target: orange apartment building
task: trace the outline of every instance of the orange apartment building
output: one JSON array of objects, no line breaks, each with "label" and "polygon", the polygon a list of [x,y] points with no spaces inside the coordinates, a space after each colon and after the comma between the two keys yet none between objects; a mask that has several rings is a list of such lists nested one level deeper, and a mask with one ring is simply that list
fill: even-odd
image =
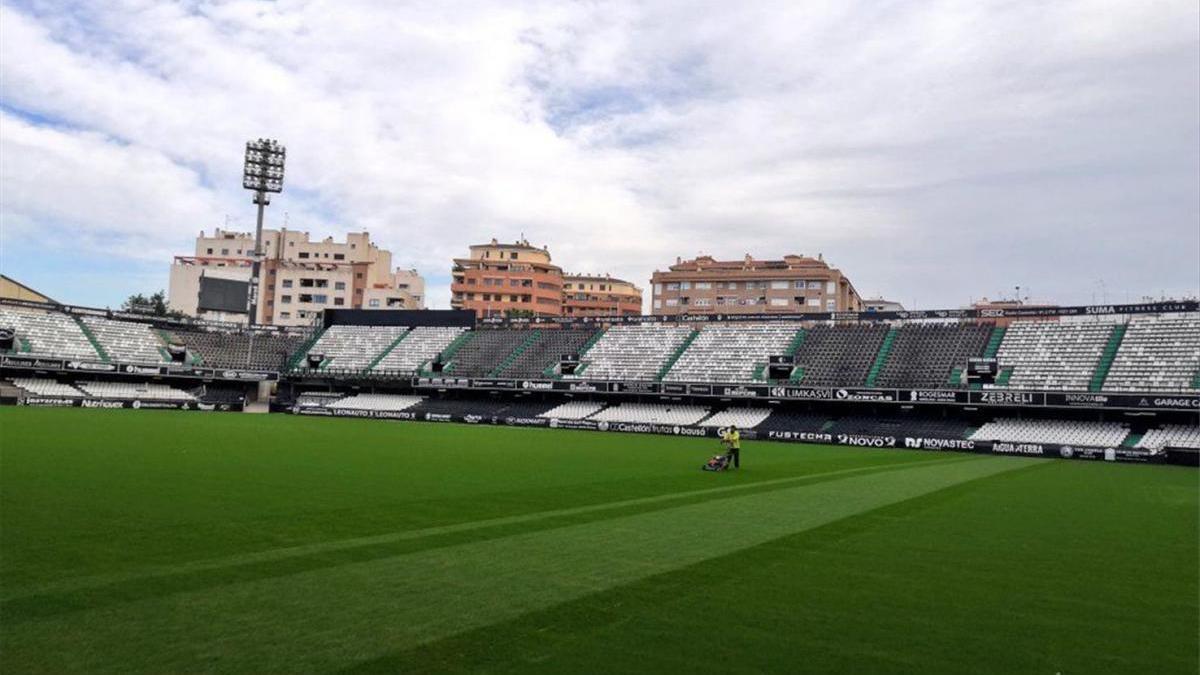
[{"label": "orange apartment building", "polygon": [[665,271],[655,271],[652,276],[652,315],[708,314],[755,314],[848,311],[862,311],[864,303],[848,278],[838,269],[829,266],[819,254],[817,258],[789,254],[778,260],[759,260],[747,255],[741,260],[719,261],[710,256],[701,256],[691,260],[679,259]]},{"label": "orange apartment building", "polygon": [[593,316],[641,313],[641,290],[629,282],[607,276],[564,274],[561,268],[553,263],[548,248],[530,245],[526,239],[507,245],[495,239],[488,243],[469,246],[469,257],[454,259],[451,274],[451,308],[473,310],[480,318],[505,316],[512,311],[539,316]]}]

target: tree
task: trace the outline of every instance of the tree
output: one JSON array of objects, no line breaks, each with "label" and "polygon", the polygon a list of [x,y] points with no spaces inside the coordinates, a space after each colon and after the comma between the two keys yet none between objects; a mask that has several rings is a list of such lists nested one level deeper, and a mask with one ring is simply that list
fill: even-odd
[{"label": "tree", "polygon": [[507,309],[505,312],[505,317],[510,319],[523,318],[532,318],[536,315],[533,311],[524,309]]},{"label": "tree", "polygon": [[142,313],[152,316],[179,318],[185,316],[180,312],[168,308],[165,290],[160,290],[148,296],[139,293],[130,296],[122,305],[122,310],[133,312]]}]

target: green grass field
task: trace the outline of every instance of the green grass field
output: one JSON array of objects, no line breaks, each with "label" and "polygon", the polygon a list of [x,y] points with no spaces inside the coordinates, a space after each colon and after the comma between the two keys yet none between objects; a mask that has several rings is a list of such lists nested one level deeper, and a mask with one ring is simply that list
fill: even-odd
[{"label": "green grass field", "polygon": [[256,415],[0,408],[0,668],[6,673],[385,672],[592,673],[869,672],[1196,673],[1198,652],[1198,474],[1194,469],[747,442],[741,472],[713,474],[698,470],[716,443],[671,437]]}]

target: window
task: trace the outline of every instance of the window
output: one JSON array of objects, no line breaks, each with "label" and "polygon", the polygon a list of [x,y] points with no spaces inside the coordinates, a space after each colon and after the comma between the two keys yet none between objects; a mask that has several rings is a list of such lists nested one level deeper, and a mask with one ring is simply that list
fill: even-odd
[{"label": "window", "polygon": [[668,298],[666,301],[666,305],[669,307],[673,307],[678,305],[678,300],[674,298]]},{"label": "window", "polygon": [[334,300],[334,305],[337,306],[343,306],[344,304],[344,298],[340,297],[335,297]]},{"label": "window", "polygon": [[685,281],[680,283],[680,290],[690,290],[691,288],[691,282],[690,282]]},{"label": "window", "polygon": [[779,307],[782,306],[786,306],[789,304],[789,300],[786,298],[770,298],[770,305]]},{"label": "window", "polygon": [[832,281],[828,281],[826,284],[826,293],[831,295],[836,292],[836,284]]},{"label": "window", "polygon": [[810,290],[815,290],[819,291],[822,287],[822,283],[818,280],[811,280],[807,282],[807,288]]},{"label": "window", "polygon": [[358,272],[355,276],[356,279],[361,279],[363,278],[363,274],[362,272]]},{"label": "window", "polygon": [[281,298],[281,303],[286,304],[290,304],[292,301],[292,296],[290,295],[282,295]]},{"label": "window", "polygon": [[659,295],[661,294],[663,289],[663,285],[660,283],[655,283],[654,286],[654,294]]},{"label": "window", "polygon": [[333,257],[334,257],[334,260],[344,260],[345,258],[345,254],[339,253],[335,253]]},{"label": "window", "polygon": [[310,257],[308,252],[303,252],[303,251],[298,253],[298,257],[301,259],[307,259]]},{"label": "window", "polygon": [[314,285],[314,280],[307,278],[302,278],[300,281],[300,286],[304,288],[312,288]]},{"label": "window", "polygon": [[696,306],[712,306],[712,298],[697,298],[694,304]]},{"label": "window", "polygon": [[518,254],[515,252],[511,252],[510,254],[510,258],[511,260],[515,260],[518,258]]},{"label": "window", "polygon": [[836,311],[836,300],[831,298],[826,300],[826,311]]},{"label": "window", "polygon": [[302,303],[308,303],[312,302],[313,296],[310,294],[302,294],[298,296],[298,301]]},{"label": "window", "polygon": [[785,280],[775,280],[770,282],[770,289],[781,290],[787,289],[790,287],[790,283]]},{"label": "window", "polygon": [[380,305],[380,301],[377,299],[372,299],[368,301],[368,306],[372,308],[378,308]]},{"label": "window", "polygon": [[680,287],[680,284],[676,282],[666,284],[666,289],[670,291],[678,291]]},{"label": "window", "polygon": [[809,298],[807,301],[807,305],[811,307],[818,308],[820,307],[820,300],[817,298]]},{"label": "window", "polygon": [[323,294],[317,294],[312,296],[312,302],[320,304],[326,304],[328,301],[328,296]]},{"label": "window", "polygon": [[328,288],[328,280],[324,279],[318,279],[314,281],[317,288]]},{"label": "window", "polygon": [[708,290],[712,288],[712,284],[709,282],[697,282],[694,287],[698,290]]},{"label": "window", "polygon": [[207,248],[207,254],[213,254],[214,249],[212,248]]},{"label": "window", "polygon": [[290,319],[291,317],[291,313],[289,312],[285,311],[280,313],[280,318],[285,319]]},{"label": "window", "polygon": [[339,282],[335,282],[334,287],[335,290],[345,290],[345,282],[337,281]]},{"label": "window", "polygon": [[282,287],[285,288],[292,288],[293,286],[293,280],[289,279],[286,279],[282,280]]},{"label": "window", "polygon": [[662,307],[662,300],[660,299],[656,299],[653,301],[653,305],[654,309],[661,309]]},{"label": "window", "polygon": [[229,253],[229,249],[225,248],[223,248],[222,250],[221,248],[221,253],[223,256],[227,256]]}]

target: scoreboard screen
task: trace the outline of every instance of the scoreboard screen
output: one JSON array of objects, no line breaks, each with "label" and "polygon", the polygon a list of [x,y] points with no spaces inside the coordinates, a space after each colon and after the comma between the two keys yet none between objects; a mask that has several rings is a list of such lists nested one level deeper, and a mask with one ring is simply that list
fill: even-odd
[{"label": "scoreboard screen", "polygon": [[989,383],[993,383],[999,373],[1000,367],[997,358],[984,358],[969,358],[967,365],[967,374],[968,382]]}]

